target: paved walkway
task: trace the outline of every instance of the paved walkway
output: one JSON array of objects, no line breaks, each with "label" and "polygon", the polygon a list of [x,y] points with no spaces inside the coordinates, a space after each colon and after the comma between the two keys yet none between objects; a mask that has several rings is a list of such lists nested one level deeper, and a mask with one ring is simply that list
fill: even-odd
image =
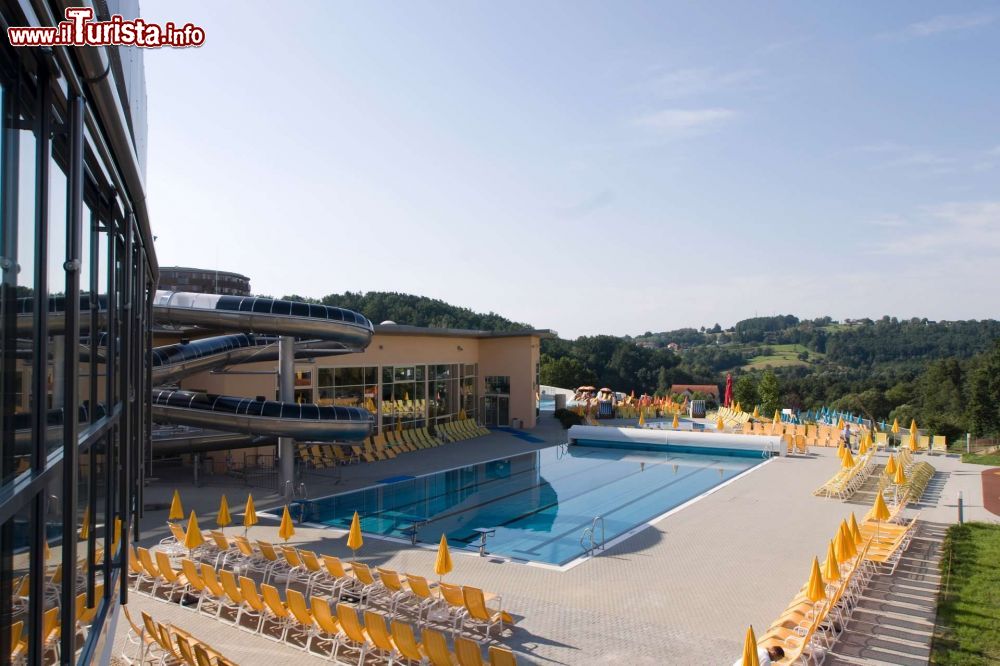
[{"label": "paved walkway", "polygon": [[925,666],[928,662],[936,612],[937,591],[940,584],[939,564],[941,543],[948,525],[920,522],[917,532],[892,575],[875,576],[869,584],[850,619],[843,634],[835,644],[825,664],[832,666],[877,665]]},{"label": "paved walkway", "polygon": [[[777,459],[565,573],[458,553],[449,580],[503,593],[503,603],[520,621],[500,642],[517,650],[520,663],[540,664],[665,663],[704,664],[731,663],[739,653],[748,623],[759,629],[767,627],[806,580],[812,556],[823,554],[837,524],[853,510],[860,515],[868,506],[815,498],[811,492],[839,469],[834,449],[819,449],[809,456]],[[310,497],[360,487],[397,474],[417,474],[531,450],[540,447],[503,432],[484,438],[404,455],[392,461],[347,467],[309,484]],[[923,519],[946,523],[956,519],[955,497],[959,488],[966,491],[966,520],[996,518],[982,508],[981,467],[964,465],[954,458],[921,456],[940,470],[923,508]],[[135,604],[151,604],[160,619],[170,619],[198,634],[208,633],[223,652],[244,664],[273,663],[278,650],[288,658],[298,653],[164,604],[136,598]],[[368,538],[359,554],[364,561],[402,571],[433,575],[434,551]],[[185,505],[198,509],[206,528],[224,489],[237,515],[247,489],[236,486],[182,487]],[[349,559],[342,530],[298,528],[291,543]],[[162,539],[166,511],[148,511],[143,525],[146,542]],[[543,414],[543,425],[532,433],[551,443],[564,441],[564,433]],[[168,502],[174,484],[159,484],[147,489],[147,502],[158,496]],[[251,537],[276,539],[276,523],[252,528]],[[259,507],[279,505],[278,498],[254,495]]]}]

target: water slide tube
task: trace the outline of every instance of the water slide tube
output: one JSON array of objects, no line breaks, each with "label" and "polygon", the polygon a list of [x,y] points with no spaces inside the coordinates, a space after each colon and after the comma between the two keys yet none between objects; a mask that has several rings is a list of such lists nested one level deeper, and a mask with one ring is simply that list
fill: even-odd
[{"label": "water slide tube", "polygon": [[[226,296],[180,292],[157,291],[154,300],[154,319],[158,327],[172,327],[200,332],[242,331],[235,335],[223,335],[157,348],[154,352],[154,384],[177,379],[190,373],[241,363],[277,359],[278,334],[309,339],[296,341],[296,356],[321,356],[363,351],[370,343],[374,330],[371,322],[359,314],[342,308],[261,297]],[[288,437],[308,441],[359,440],[371,434],[372,415],[366,410],[354,407],[324,406],[232,397],[165,389],[153,389],[152,414],[159,421],[257,436]],[[230,448],[223,440],[219,447]]]},{"label": "water slide tube", "polygon": [[[153,313],[157,327],[191,335],[224,334],[154,348],[152,356],[153,385],[164,386],[191,374],[238,364],[278,359],[278,335],[296,336],[295,358],[327,356],[364,351],[374,333],[372,323],[360,314],[342,308],[261,297],[247,297],[156,291]],[[354,407],[324,406],[221,396],[163,388],[152,389],[152,410],[155,421],[216,430],[203,435],[171,433],[160,442],[154,436],[153,449],[157,454],[229,449],[273,442],[277,436],[307,441],[361,440],[371,433],[372,415],[366,410]],[[81,333],[89,333],[91,305],[100,323],[106,320],[107,304],[105,296],[95,299],[81,297]],[[49,303],[49,332],[62,332],[64,297],[52,297]],[[18,333],[31,333],[32,299],[26,297],[18,302]],[[50,410],[49,421],[53,429],[63,421],[62,409]],[[107,347],[104,335],[98,341],[99,350]],[[30,438],[30,430],[20,439]]]}]

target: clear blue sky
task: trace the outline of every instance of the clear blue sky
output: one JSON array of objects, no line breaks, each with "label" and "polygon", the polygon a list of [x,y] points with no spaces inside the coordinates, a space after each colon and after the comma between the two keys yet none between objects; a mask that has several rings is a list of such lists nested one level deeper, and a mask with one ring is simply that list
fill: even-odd
[{"label": "clear blue sky", "polygon": [[756,314],[924,317],[942,319],[997,317],[1000,294],[1000,4],[979,2],[776,3],[718,2],[327,2],[275,3],[145,0],[142,13],[152,21],[196,22],[207,30],[202,49],[148,51],[146,57],[149,98],[149,200],[160,263],[213,267],[248,274],[257,293],[318,296],[343,291],[391,290],[425,295],[557,330],[565,337],[599,333],[630,334],[735,321]]}]

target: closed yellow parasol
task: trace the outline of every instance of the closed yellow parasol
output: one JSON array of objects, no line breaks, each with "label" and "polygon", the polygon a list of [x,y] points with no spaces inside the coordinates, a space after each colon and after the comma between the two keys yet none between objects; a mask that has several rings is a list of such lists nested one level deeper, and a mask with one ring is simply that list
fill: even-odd
[{"label": "closed yellow parasol", "polygon": [[355,510],[352,520],[347,542],[347,546],[351,549],[356,559],[356,551],[362,547],[363,541],[361,530],[359,514]]},{"label": "closed yellow parasol", "polygon": [[278,536],[286,542],[293,536],[295,531],[293,523],[287,504],[284,508],[278,532]]},{"label": "closed yellow parasol", "polygon": [[194,549],[203,544],[205,540],[200,530],[195,512],[191,510],[187,529],[185,533],[184,545],[189,551]]},{"label": "closed yellow parasol", "polygon": [[440,541],[434,569],[439,578],[452,571],[453,565],[447,541],[445,534],[442,533]]},{"label": "closed yellow parasol", "polygon": [[827,558],[823,565],[822,572],[824,579],[829,582],[840,580],[840,576],[839,563],[835,551],[834,541],[830,540],[828,548]]},{"label": "closed yellow parasol", "polygon": [[183,520],[184,516],[184,513],[179,493],[179,491],[175,489],[169,511],[168,520]]},{"label": "closed yellow parasol", "polygon": [[224,528],[232,523],[232,519],[230,513],[226,496],[223,494],[220,500],[220,507],[217,516],[217,524],[220,528]]}]

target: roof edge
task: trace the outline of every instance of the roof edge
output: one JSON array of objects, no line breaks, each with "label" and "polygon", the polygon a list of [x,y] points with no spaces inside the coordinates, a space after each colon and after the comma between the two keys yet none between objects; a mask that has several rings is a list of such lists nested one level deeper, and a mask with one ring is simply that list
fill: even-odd
[{"label": "roof edge", "polygon": [[440,328],[434,327],[423,327],[397,324],[387,325],[378,324],[374,326],[375,335],[421,335],[433,337],[468,337],[482,339],[519,337],[537,337],[545,339],[558,338],[557,332],[550,329],[529,329],[513,331],[491,331],[471,329]]}]

